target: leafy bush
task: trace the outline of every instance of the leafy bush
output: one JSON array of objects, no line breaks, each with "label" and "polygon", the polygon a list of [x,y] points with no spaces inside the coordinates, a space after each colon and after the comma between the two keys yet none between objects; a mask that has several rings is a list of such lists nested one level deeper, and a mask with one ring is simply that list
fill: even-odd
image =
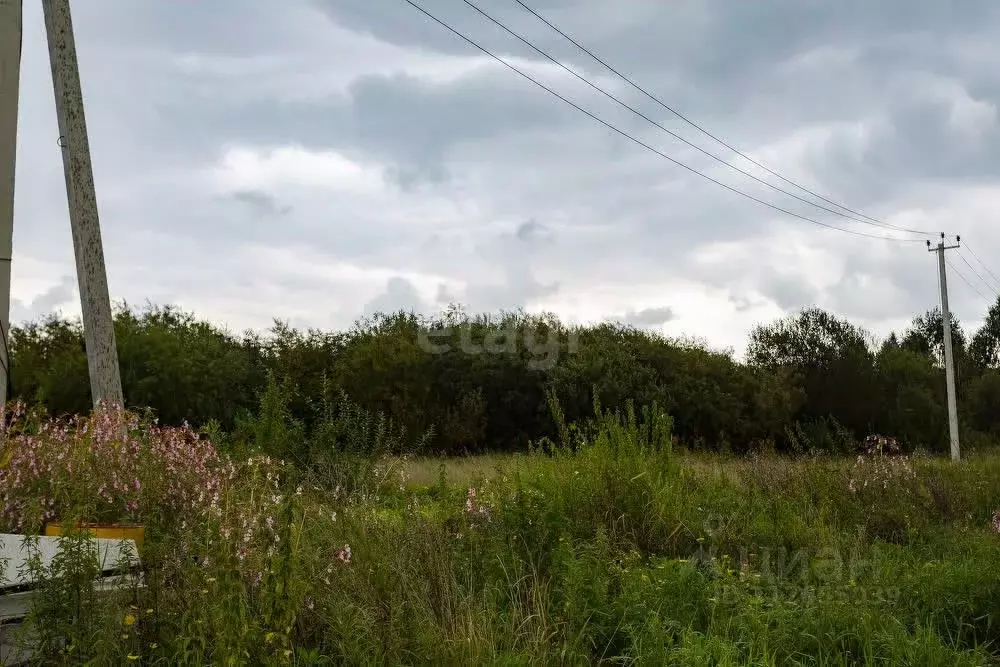
[{"label": "leafy bush", "polygon": [[143,421],[138,415],[115,408],[100,408],[88,417],[48,420],[34,427],[23,419],[23,405],[13,405],[10,418],[0,436],[0,447],[5,463],[0,469],[0,529],[12,532],[37,530],[44,522],[57,520],[105,523],[143,523],[158,526],[199,515],[218,502],[218,494],[227,469],[212,444],[186,427],[163,427]]},{"label": "leafy bush", "polygon": [[[94,596],[88,585],[93,563],[71,538],[52,572],[39,573],[40,593],[29,623],[42,631],[42,658],[51,662],[110,664],[373,664],[579,664],[632,662],[648,664],[916,663],[975,665],[995,660],[997,587],[991,575],[1000,564],[992,518],[1000,497],[1000,461],[975,457],[961,466],[933,459],[872,457],[849,461],[825,457],[733,457],[679,452],[670,415],[658,407],[605,409],[596,401],[590,419],[574,425],[550,392],[550,417],[561,435],[532,455],[491,459],[495,468],[471,468],[467,479],[410,486],[399,472],[412,464],[393,455],[372,458],[354,479],[349,465],[329,479],[321,465],[308,473],[264,453],[231,458],[221,453],[209,479],[219,480],[195,507],[149,533],[143,552],[145,589],[128,583],[108,597]],[[122,432],[107,413],[84,420],[109,444]],[[83,476],[65,476],[70,498],[94,492]],[[163,430],[128,415],[122,419],[150,439]],[[365,458],[345,448],[330,451],[330,463]],[[137,458],[160,461],[155,447],[139,447]],[[330,426],[352,432],[351,417]]]},{"label": "leafy bush", "polygon": [[[405,313],[375,315],[342,332],[298,331],[278,321],[268,332],[234,335],[168,306],[133,310],[123,305],[116,310],[115,323],[124,393],[128,405],[148,408],[165,424],[204,427],[213,422],[228,437],[248,425],[240,416],[258,409],[261,394],[279,386],[287,434],[273,433],[271,452],[300,462],[313,456],[306,441],[333,438],[341,447],[343,434],[315,435],[329,428],[329,413],[346,408],[342,393],[368,415],[383,415],[385,436],[434,434],[425,444],[441,454],[526,451],[532,440],[560,438],[547,406],[547,393],[555,392],[570,424],[587,419],[594,397],[609,407],[658,403],[673,416],[675,437],[691,448],[744,453],[771,442],[777,451],[845,451],[849,443],[875,431],[896,438],[908,449],[947,449],[947,414],[940,350],[942,318],[934,311],[915,319],[909,329],[878,344],[869,333],[827,312],[812,308],[752,331],[746,362],[699,344],[616,324],[568,327],[550,315],[529,315],[521,312],[471,316],[454,308],[433,319]],[[81,323],[52,317],[11,329],[12,373],[14,394],[54,415],[86,413],[91,406]],[[961,423],[971,441],[1000,432],[993,405],[998,392],[996,349],[998,314],[972,337],[968,354],[959,346],[958,388]]]}]

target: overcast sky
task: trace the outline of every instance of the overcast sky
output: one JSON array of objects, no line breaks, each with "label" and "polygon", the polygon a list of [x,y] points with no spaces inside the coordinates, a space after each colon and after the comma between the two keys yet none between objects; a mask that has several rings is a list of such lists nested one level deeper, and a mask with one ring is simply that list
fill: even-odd
[{"label": "overcast sky", "polygon": [[[735,195],[645,150],[532,85],[399,0],[215,0],[211,2],[81,0],[72,4],[112,299],[179,305],[234,330],[267,328],[275,316],[298,326],[344,327],[366,312],[406,309],[435,313],[453,300],[476,312],[518,308],[553,311],[571,321],[620,319],[741,351],[750,327],[812,305],[828,308],[882,335],[937,303],[936,264],[922,244],[872,240],[814,226]],[[1000,5],[993,0],[844,0],[675,0],[535,0],[526,3],[668,104],[779,173],[840,203],[892,224],[958,234],[1000,276]],[[80,313],[55,115],[40,3],[26,1],[15,207],[12,320],[22,321],[56,310]],[[873,234],[883,230],[847,222],[755,183],[683,144],[563,72],[457,0],[419,0],[428,10],[592,112],[677,160],[790,211]],[[476,0],[498,19],[661,124],[760,177],[790,187],[734,156],[619,80],[510,0]],[[989,305],[952,272],[952,306],[972,326]],[[954,251],[949,258],[975,285],[979,280]]]}]

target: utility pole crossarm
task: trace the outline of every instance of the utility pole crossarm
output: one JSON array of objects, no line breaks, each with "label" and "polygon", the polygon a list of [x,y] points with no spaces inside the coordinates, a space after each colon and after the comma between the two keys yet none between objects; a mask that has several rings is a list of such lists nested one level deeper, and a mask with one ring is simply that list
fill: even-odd
[{"label": "utility pole crossarm", "polygon": [[952,344],[951,315],[949,308],[948,297],[946,265],[944,251],[960,247],[961,237],[956,236],[956,245],[946,246],[943,232],[940,241],[934,248],[927,240],[928,251],[938,253],[938,260],[939,278],[941,297],[941,306],[943,325],[943,338],[948,410],[949,414],[949,427],[951,458],[955,461],[960,460],[960,448],[955,381],[955,371],[954,356]]}]

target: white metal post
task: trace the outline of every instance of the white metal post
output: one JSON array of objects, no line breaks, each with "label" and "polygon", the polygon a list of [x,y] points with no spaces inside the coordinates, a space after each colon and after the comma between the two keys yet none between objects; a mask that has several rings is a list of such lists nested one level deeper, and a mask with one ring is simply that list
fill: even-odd
[{"label": "white metal post", "polygon": [[0,339],[0,410],[8,398],[7,393],[10,365],[9,350],[11,269],[18,106],[19,100],[19,82],[22,36],[22,0],[0,0]]},{"label": "white metal post", "polygon": [[932,251],[938,253],[938,261],[942,316],[943,320],[944,356],[946,376],[947,402],[948,406],[951,458],[955,461],[960,460],[960,449],[955,378],[954,356],[952,345],[951,318],[948,301],[947,276],[944,250],[960,247],[958,246],[944,246],[944,234],[941,241]]},{"label": "white metal post", "polygon": [[100,228],[89,145],[73,30],[68,0],[42,0],[53,81],[79,287],[92,396],[95,404],[104,403],[123,404],[122,389]]}]

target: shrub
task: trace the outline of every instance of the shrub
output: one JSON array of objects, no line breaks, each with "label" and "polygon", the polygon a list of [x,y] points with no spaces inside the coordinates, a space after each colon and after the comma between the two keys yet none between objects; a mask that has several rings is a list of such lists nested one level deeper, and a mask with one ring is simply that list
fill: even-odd
[{"label": "shrub", "polygon": [[119,408],[99,408],[90,416],[48,420],[35,427],[24,420],[24,406],[16,403],[11,410],[11,419],[0,435],[0,448],[7,463],[0,469],[0,529],[12,532],[37,530],[44,522],[58,520],[109,523],[133,522],[157,525],[176,523],[218,504],[221,482],[228,473],[226,465],[211,443],[187,427],[161,427]]}]

